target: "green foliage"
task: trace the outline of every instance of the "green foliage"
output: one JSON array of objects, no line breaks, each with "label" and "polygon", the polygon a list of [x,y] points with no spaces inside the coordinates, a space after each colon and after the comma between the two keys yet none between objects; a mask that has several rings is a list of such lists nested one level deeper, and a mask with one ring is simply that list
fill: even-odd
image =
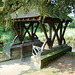
[{"label": "green foliage", "polygon": [[10,45],[12,43],[13,39],[14,35],[13,37],[13,32],[9,30],[11,29],[4,27],[6,26],[2,26],[1,28],[0,26],[0,41],[3,41],[3,48],[0,50],[5,50],[6,46]]},{"label": "green foliage", "polygon": [[[1,26],[0,31],[0,36],[1,36],[0,40],[4,42],[5,41],[7,42],[5,43],[4,44],[4,48],[11,43],[12,43],[13,38],[15,34],[14,33],[12,34],[13,29],[11,23],[11,13],[12,13],[19,9],[19,8],[23,6],[23,7],[25,11],[26,12],[30,11],[28,10],[36,9],[41,13],[39,14],[43,16],[43,21],[45,17],[45,16],[58,17],[61,19],[65,18],[66,20],[67,18],[67,14],[71,12],[71,7],[70,6],[74,7],[75,1],[73,0],[56,0],[56,4],[51,4],[50,1],[52,0],[31,0],[27,2],[26,1],[28,0],[2,0],[4,3],[3,8],[4,8],[2,12],[0,12],[0,28]],[[72,22],[72,23],[69,24],[69,27],[75,27],[75,18]],[[39,31],[37,32],[42,31],[40,25],[37,31]],[[48,31],[48,27],[49,28],[47,24],[44,26],[46,26],[46,30]],[[36,23],[34,26],[35,29],[36,25]],[[18,40],[15,41],[18,42]],[[29,40],[28,36],[27,37]]]},{"label": "green foliage", "polygon": [[[50,2],[51,0],[15,0],[13,1],[13,0],[2,0],[4,4],[3,7],[4,8],[2,12],[0,12],[0,26],[5,25],[6,22],[5,22],[5,19],[6,19],[6,21],[8,21],[9,20],[9,22],[11,22],[11,20],[8,19],[11,19],[11,16],[9,15],[20,8],[21,7],[23,6],[24,9],[25,10],[25,12],[28,12],[30,9],[37,9],[38,11],[40,11],[40,15],[42,15],[43,16],[43,20],[44,20],[45,16],[58,17],[61,19],[65,18],[66,20],[68,17],[67,17],[67,14],[71,12],[71,7],[70,6],[74,7],[75,1],[74,0],[68,0],[66,1],[66,0],[56,0],[56,3],[55,4],[51,4],[51,2]],[[11,25],[11,23],[8,24],[8,22],[7,22],[7,25],[6,26],[9,27],[9,25]],[[27,1],[29,1],[27,2]],[[8,25],[8,26],[7,25]]]},{"label": "green foliage", "polygon": [[70,23],[69,23],[68,27],[73,28],[75,28],[75,18],[74,17],[70,17],[72,18],[72,22]]}]

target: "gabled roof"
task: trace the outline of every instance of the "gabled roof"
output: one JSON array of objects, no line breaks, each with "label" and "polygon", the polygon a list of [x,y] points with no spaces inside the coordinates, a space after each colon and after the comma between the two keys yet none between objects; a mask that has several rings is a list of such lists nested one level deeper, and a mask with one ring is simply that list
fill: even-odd
[{"label": "gabled roof", "polygon": [[22,6],[21,8],[16,11],[15,12],[11,14],[11,19],[21,18],[25,18],[30,17],[40,16],[40,12],[39,14],[38,10],[32,9],[34,10],[30,10],[26,12]]},{"label": "gabled roof", "polygon": [[[33,18],[40,16],[43,16],[41,15],[40,15],[40,11],[37,10],[39,9],[34,8],[30,9],[26,12],[24,9],[24,7],[22,7],[16,11],[15,12],[11,14],[11,19],[17,19],[28,18],[33,17],[31,18],[35,17]],[[47,14],[44,16],[48,17],[57,19],[56,18],[58,19],[59,18],[60,20],[59,15],[55,14],[56,15]],[[65,16],[70,20],[71,20],[67,15]],[[66,19],[63,15],[62,17],[65,19]]]}]

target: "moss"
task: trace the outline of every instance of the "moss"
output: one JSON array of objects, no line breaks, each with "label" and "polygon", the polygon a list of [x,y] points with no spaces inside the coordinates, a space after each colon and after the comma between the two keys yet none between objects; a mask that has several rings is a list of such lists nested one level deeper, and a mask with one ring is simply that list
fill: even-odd
[{"label": "moss", "polygon": [[58,58],[66,53],[66,52],[71,50],[71,47],[67,46],[67,47],[59,49],[56,50],[47,54],[42,56],[41,63],[41,68],[42,68],[48,64],[50,62],[51,62],[57,58]]},{"label": "moss", "polygon": [[70,55],[75,56],[75,52],[67,52],[66,54]]}]

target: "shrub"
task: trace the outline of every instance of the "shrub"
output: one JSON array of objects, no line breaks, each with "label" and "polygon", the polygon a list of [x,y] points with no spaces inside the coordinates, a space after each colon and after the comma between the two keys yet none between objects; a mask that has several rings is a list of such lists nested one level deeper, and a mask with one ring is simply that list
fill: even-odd
[{"label": "shrub", "polygon": [[73,28],[75,28],[75,18],[74,17],[70,17],[72,18],[72,22],[70,23],[69,23],[68,27]]}]

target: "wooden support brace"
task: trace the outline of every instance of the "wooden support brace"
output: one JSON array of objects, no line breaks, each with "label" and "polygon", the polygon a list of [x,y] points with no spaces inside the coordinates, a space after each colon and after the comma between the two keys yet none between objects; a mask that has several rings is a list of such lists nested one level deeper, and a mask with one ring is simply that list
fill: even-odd
[{"label": "wooden support brace", "polygon": [[[23,40],[25,36],[26,35],[27,31],[26,31],[23,36]],[[30,24],[27,29],[28,29],[28,31],[31,26],[31,24]]]},{"label": "wooden support brace", "polygon": [[64,40],[64,45],[66,42],[64,36],[67,26],[69,22],[67,21],[66,20],[65,25],[62,35],[62,39]]},{"label": "wooden support brace", "polygon": [[[53,43],[56,35],[54,34],[52,41],[52,44],[51,44],[53,47]],[[58,32],[60,25],[59,23],[56,30],[58,31],[56,32]]]},{"label": "wooden support brace", "polygon": [[32,42],[34,39],[33,28],[33,24],[35,23],[31,22],[31,32]]},{"label": "wooden support brace", "polygon": [[13,25],[14,29],[15,30],[17,35],[18,35],[19,40],[21,43],[21,38],[19,33],[15,25]]},{"label": "wooden support brace", "polygon": [[23,25],[20,24],[20,31],[21,43],[23,40],[22,34],[23,30]]},{"label": "wooden support brace", "polygon": [[44,32],[46,38],[48,41],[48,37],[46,31],[44,24],[42,24],[39,20],[39,23],[41,26]]},{"label": "wooden support brace", "polygon": [[48,47],[50,48],[50,39],[48,37],[45,26],[44,27],[44,23],[43,25],[39,20],[39,23],[41,26],[44,32],[47,42]]},{"label": "wooden support brace", "polygon": [[15,41],[18,37],[18,35],[16,35],[13,41],[14,44],[15,42]]},{"label": "wooden support brace", "polygon": [[37,29],[39,25],[39,24],[38,22],[35,30],[33,34],[35,37]]},{"label": "wooden support brace", "polygon": [[57,31],[57,29],[56,29],[54,24],[52,25],[54,32],[55,30],[55,35],[57,36],[58,44],[60,45],[59,41],[60,41]]},{"label": "wooden support brace", "polygon": [[26,28],[25,24],[24,27],[26,29],[26,33],[28,33],[30,37],[31,41],[32,39],[32,38],[28,30],[28,28]]},{"label": "wooden support brace", "polygon": [[20,46],[21,50],[21,61],[23,61],[24,54],[23,49],[24,45],[23,42]]}]

